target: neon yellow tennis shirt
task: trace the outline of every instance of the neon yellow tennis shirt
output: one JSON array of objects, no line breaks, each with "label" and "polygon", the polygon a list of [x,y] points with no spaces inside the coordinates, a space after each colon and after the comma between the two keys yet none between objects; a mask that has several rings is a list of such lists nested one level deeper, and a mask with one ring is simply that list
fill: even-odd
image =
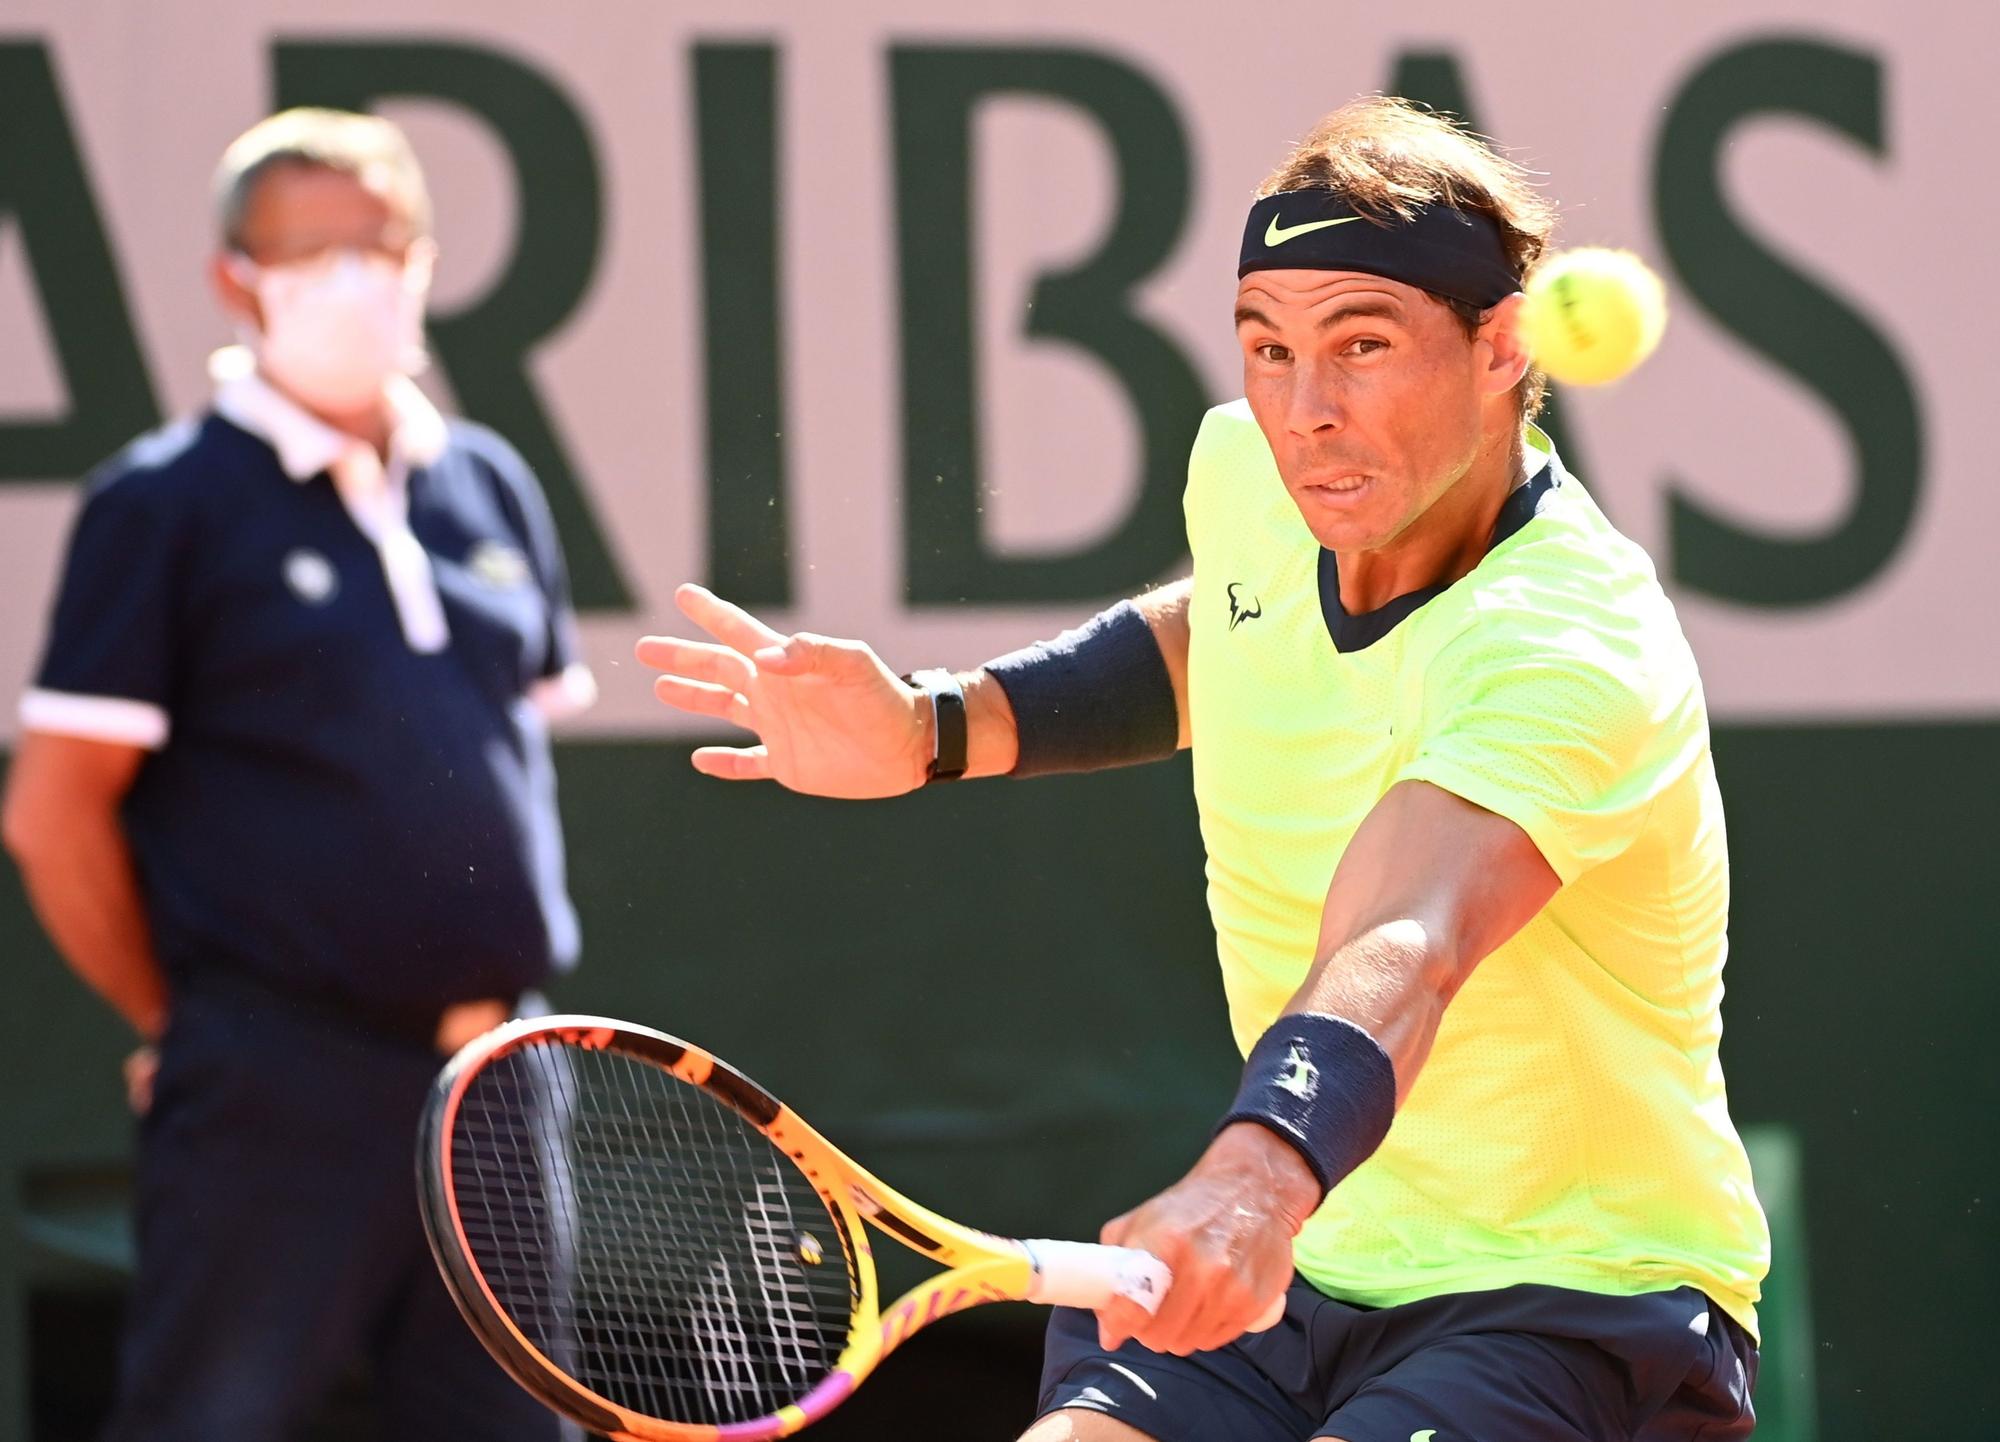
[{"label": "neon yellow tennis shirt", "polygon": [[1289,496],[1246,404],[1210,411],[1193,450],[1185,508],[1194,565],[1189,683],[1195,784],[1207,854],[1208,895],[1236,1042],[1246,1052],[1301,986],[1312,962],[1323,903],[1337,862],[1364,816],[1393,783],[1422,779],[1517,823],[1564,883],[1542,913],[1482,963],[1446,1011],[1431,1055],[1379,1151],[1335,1189],[1296,1243],[1298,1270],[1329,1295],[1371,1306],[1532,1282],[1618,1295],[1696,1286],[1751,1330],[1770,1246],[1744,1151],[1729,1116],[1718,1052],[1729,887],[1725,838],[1699,675],[1676,618],[1643,551],[1615,531],[1532,426],[1527,438],[1543,469],[1513,498],[1498,541],[1472,573],[1402,615],[1343,616],[1330,566]]}]

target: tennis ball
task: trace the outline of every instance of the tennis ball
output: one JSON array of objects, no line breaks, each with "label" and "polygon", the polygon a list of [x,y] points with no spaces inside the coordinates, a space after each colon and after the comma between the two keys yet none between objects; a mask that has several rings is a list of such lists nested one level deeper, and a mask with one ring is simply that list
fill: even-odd
[{"label": "tennis ball", "polygon": [[1663,283],[1636,255],[1624,250],[1587,247],[1562,251],[1542,262],[1527,280],[1524,327],[1531,352],[1549,376],[1562,383],[1585,386],[1606,384],[1621,379],[1649,356],[1661,338],[1668,317]]}]

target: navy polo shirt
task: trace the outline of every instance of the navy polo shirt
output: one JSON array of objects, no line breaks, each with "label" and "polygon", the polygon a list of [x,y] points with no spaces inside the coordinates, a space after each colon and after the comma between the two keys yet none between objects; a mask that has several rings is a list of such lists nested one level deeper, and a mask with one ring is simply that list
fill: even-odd
[{"label": "navy polo shirt", "polygon": [[568,897],[546,720],[534,699],[581,669],[562,556],[544,498],[526,464],[491,431],[428,413],[438,437],[424,463],[408,466],[396,528],[417,570],[436,635],[421,642],[381,537],[367,535],[327,472],[289,476],[273,443],[214,412],[139,439],[92,477],[70,543],[43,663],[21,711],[26,726],[151,746],[123,813],[157,952],[175,989],[247,985],[409,1029],[458,1000],[514,996],[575,961],[579,932]]}]

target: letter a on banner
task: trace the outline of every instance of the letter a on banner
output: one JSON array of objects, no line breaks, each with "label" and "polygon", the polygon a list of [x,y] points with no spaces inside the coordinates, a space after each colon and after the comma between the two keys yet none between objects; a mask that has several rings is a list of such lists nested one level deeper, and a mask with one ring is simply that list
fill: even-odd
[{"label": "letter a on banner", "polygon": [[23,244],[28,273],[41,304],[68,399],[67,413],[57,419],[0,421],[0,482],[76,477],[161,418],[138,346],[118,273],[44,44],[33,40],[0,44],[0,228],[12,228]]},{"label": "letter a on banner", "polygon": [[[1455,117],[1478,134],[1491,135],[1476,112],[1457,57],[1449,51],[1411,51],[1399,55],[1390,80],[1388,92]],[[1591,473],[1588,463],[1567,424],[1559,388],[1551,381],[1542,412],[1535,422],[1547,433],[1571,472],[1588,477]],[[1603,505],[1604,494],[1594,491],[1594,497]]]}]

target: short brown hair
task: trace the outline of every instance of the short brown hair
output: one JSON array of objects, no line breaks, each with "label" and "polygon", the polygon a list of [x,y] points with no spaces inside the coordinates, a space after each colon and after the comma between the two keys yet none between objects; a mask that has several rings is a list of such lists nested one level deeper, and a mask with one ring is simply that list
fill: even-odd
[{"label": "short brown hair", "polygon": [[[1545,252],[1557,221],[1557,207],[1535,187],[1529,173],[1451,117],[1396,97],[1372,96],[1355,100],[1324,117],[1256,191],[1257,199],[1292,190],[1323,189],[1336,193],[1357,212],[1384,220],[1409,219],[1423,206],[1442,205],[1487,216],[1497,224],[1508,261],[1517,277],[1524,277]],[[1547,389],[1546,375],[1535,365],[1518,388],[1523,418],[1532,418],[1540,411]],[[1437,297],[1455,312],[1470,334],[1478,325],[1478,313]]]},{"label": "short brown hair", "polygon": [[226,150],[215,177],[216,212],[224,246],[240,249],[244,221],[257,185],[272,169],[289,165],[313,167],[349,175],[400,203],[417,236],[430,234],[431,216],[427,187],[414,152],[400,128],[383,117],[333,109],[300,107],[273,114],[238,137]]}]

